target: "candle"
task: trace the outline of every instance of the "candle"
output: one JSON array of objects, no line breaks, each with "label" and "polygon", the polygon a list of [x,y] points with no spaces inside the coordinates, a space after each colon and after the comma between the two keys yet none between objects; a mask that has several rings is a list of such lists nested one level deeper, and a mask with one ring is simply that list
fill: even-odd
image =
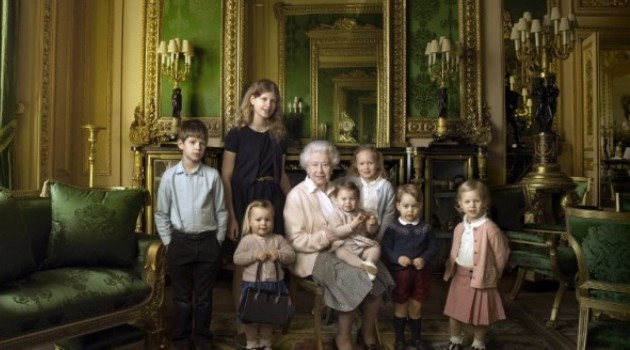
[{"label": "candle", "polygon": [[567,31],[562,31],[562,43],[564,47],[567,43]]},{"label": "candle", "polygon": [[299,101],[297,106],[297,110],[299,114],[301,114],[303,109],[303,105],[302,101]]},{"label": "candle", "polygon": [[531,29],[530,29],[532,33],[538,33],[542,31],[542,28],[540,20],[536,19],[534,19],[533,21],[532,19]]},{"label": "candle", "polygon": [[569,20],[565,17],[562,17],[560,21],[559,29],[561,32],[565,32],[569,30],[570,28]]},{"label": "candle", "polygon": [[449,39],[444,38],[442,42],[441,48],[441,52],[448,52],[451,50],[451,46],[450,41]]},{"label": "candle", "polygon": [[161,41],[158,46],[157,53],[164,55],[167,53],[166,41]]},{"label": "candle", "polygon": [[182,52],[187,53],[192,51],[190,44],[188,40],[183,40],[182,45]]},{"label": "candle", "polygon": [[177,52],[177,46],[176,42],[172,39],[170,39],[168,45],[168,53],[174,54],[173,53]]},{"label": "candle", "polygon": [[550,18],[552,21],[559,20],[561,16],[560,17],[560,12],[558,7],[556,6],[554,6],[551,10]]},{"label": "candle", "polygon": [[437,40],[435,38],[431,43],[431,53],[435,53],[434,54],[440,51],[439,48],[439,44]]},{"label": "candle", "polygon": [[528,27],[527,25],[527,21],[523,18],[521,17],[517,23],[516,26],[517,24],[518,31],[523,32],[523,31],[527,31]]},{"label": "candle", "polygon": [[518,40],[519,38],[518,32],[517,25],[513,25],[511,31],[510,39],[514,40]]}]

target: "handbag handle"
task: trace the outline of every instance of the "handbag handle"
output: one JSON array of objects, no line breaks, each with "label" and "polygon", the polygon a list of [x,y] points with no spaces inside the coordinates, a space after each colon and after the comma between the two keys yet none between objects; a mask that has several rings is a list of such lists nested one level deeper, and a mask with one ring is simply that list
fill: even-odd
[{"label": "handbag handle", "polygon": [[[256,278],[257,290],[256,294],[258,295],[260,293],[261,289],[261,283],[262,273],[263,261],[259,260],[257,268]],[[280,298],[281,294],[280,282],[279,277],[279,272],[280,264],[278,260],[277,259],[274,263],[275,270],[276,274],[276,284],[277,298]]]}]

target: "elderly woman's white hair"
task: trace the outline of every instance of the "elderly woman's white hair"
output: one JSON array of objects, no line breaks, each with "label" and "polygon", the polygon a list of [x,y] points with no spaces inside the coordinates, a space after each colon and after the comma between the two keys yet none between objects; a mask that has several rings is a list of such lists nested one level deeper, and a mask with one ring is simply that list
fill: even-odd
[{"label": "elderly woman's white hair", "polygon": [[309,162],[312,155],[318,153],[326,154],[329,159],[331,167],[333,168],[337,166],[339,162],[339,153],[337,149],[334,145],[329,142],[325,140],[315,140],[306,145],[300,155],[300,164],[302,168],[306,170]]}]

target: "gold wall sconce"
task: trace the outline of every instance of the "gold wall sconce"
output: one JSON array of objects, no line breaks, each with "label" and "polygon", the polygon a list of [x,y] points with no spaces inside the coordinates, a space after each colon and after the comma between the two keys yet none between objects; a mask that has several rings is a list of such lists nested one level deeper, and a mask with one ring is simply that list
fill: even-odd
[{"label": "gold wall sconce", "polygon": [[161,41],[158,47],[157,52],[162,73],[169,81],[173,82],[172,97],[172,114],[171,135],[172,137],[177,134],[180,123],[182,104],[182,94],[180,84],[187,80],[190,75],[190,71],[192,60],[194,53],[193,48],[188,40],[182,40],[177,38],[169,40],[168,45],[165,41]]},{"label": "gold wall sconce", "polygon": [[459,74],[459,64],[461,48],[457,41],[452,43],[448,38],[441,36],[439,40],[435,39],[427,43],[425,53],[427,57],[428,66],[428,70],[431,81],[437,82],[439,86],[438,91],[438,121],[435,136],[435,141],[445,141],[448,133],[447,121],[448,93],[447,89],[448,85]]}]

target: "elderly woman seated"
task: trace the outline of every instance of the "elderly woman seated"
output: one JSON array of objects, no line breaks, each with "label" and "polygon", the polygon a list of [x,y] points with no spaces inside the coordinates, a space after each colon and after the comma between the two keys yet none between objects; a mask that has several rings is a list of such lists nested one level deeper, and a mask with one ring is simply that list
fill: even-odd
[{"label": "elderly woman seated", "polygon": [[383,301],[383,296],[393,285],[393,281],[383,264],[379,262],[376,278],[372,281],[362,269],[350,266],[342,261],[333,253],[328,250],[333,242],[343,238],[336,235],[328,229],[326,219],[334,211],[334,204],[330,196],[334,188],[330,178],[339,161],[339,154],[335,146],[326,141],[318,140],[307,144],[300,156],[300,163],[307,173],[305,180],[298,184],[288,193],[284,210],[286,237],[296,252],[296,261],[292,272],[299,277],[312,277],[324,290],[324,300],[327,306],[338,311],[338,324],[336,337],[333,341],[333,349],[350,350],[354,348],[351,333],[356,309],[363,303],[363,325],[358,336],[365,344],[365,349],[378,349],[375,328],[375,324],[379,309]]}]

